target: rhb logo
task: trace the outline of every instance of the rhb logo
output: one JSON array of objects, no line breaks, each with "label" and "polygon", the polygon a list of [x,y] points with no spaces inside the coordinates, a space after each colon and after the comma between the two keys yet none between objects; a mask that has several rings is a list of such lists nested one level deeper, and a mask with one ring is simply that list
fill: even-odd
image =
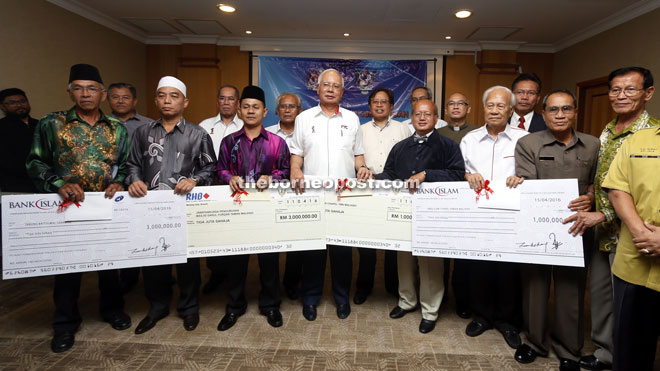
[{"label": "rhb logo", "polygon": [[188,193],[186,196],[186,201],[200,201],[204,199],[206,199],[210,196],[206,193],[198,192],[194,193]]}]

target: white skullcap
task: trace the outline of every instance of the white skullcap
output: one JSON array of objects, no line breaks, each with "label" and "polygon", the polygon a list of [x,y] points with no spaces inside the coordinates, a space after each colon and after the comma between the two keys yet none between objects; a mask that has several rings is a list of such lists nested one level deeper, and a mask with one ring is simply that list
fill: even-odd
[{"label": "white skullcap", "polygon": [[157,88],[157,90],[163,87],[172,87],[178,89],[186,98],[186,85],[180,80],[172,76],[163,76],[159,81]]}]

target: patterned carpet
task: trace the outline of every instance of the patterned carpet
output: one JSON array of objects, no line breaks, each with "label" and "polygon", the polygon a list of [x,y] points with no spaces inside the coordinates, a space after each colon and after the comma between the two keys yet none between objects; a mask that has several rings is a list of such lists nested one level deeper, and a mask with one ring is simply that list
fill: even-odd
[{"label": "patterned carpet", "polygon": [[[270,327],[257,309],[258,279],[256,259],[251,257],[248,284],[249,311],[227,332],[217,332],[217,325],[224,313],[225,295],[223,290],[202,297],[200,325],[194,332],[183,330],[182,320],[174,314],[160,321],[154,329],[142,335],[134,335],[133,330],[146,313],[147,301],[143,296],[141,284],[126,296],[126,312],[132,317],[133,325],[130,330],[116,331],[99,318],[96,273],[84,274],[79,308],[84,319],[72,350],[57,355],[50,351],[52,304],[52,277],[0,281],[0,370],[324,370],[557,370],[558,363],[555,357],[539,358],[530,365],[520,365],[513,358],[514,350],[510,349],[497,331],[491,330],[476,338],[467,337],[463,331],[468,322],[455,314],[451,297],[444,303],[435,331],[425,335],[418,332],[420,312],[411,313],[398,320],[389,319],[388,313],[396,304],[396,299],[386,294],[382,282],[382,255],[379,255],[375,291],[363,305],[352,305],[352,314],[345,320],[338,320],[330,293],[329,276],[326,280],[325,296],[319,308],[317,321],[309,322],[302,317],[300,304],[284,297],[281,308],[285,325],[277,329]],[[584,353],[593,352],[593,346],[587,338]]]}]

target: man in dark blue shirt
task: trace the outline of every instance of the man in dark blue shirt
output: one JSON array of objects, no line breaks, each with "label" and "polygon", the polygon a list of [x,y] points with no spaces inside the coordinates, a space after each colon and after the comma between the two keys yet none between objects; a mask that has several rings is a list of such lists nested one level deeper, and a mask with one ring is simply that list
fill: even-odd
[{"label": "man in dark blue shirt", "polygon": [[[414,193],[422,182],[462,181],[465,173],[464,162],[459,146],[453,141],[437,133],[434,127],[438,117],[437,107],[431,100],[421,100],[414,106],[412,120],[416,134],[396,144],[389,153],[383,172],[375,176],[376,179],[405,180],[410,192]],[[420,295],[419,299],[422,309],[422,320],[419,327],[420,333],[428,333],[434,329],[444,292],[444,284],[443,279],[444,263],[442,258],[428,257],[415,257],[409,252],[398,252],[399,303],[390,313],[390,318],[400,318],[416,309],[418,301],[415,285],[415,273],[419,267]]]}]

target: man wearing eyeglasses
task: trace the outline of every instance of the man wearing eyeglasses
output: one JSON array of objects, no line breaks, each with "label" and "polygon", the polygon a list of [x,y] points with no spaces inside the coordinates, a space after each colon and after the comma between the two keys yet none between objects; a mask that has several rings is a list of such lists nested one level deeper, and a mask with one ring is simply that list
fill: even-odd
[{"label": "man wearing eyeglasses", "polygon": [[533,73],[523,73],[516,78],[512,84],[512,90],[516,98],[516,104],[512,115],[509,121],[509,125],[525,130],[531,133],[547,129],[542,115],[534,112],[534,108],[540,99],[541,81],[537,75]]},{"label": "man wearing eyeglasses", "polygon": [[[129,144],[127,130],[119,121],[104,114],[98,107],[107,97],[98,68],[87,64],[77,64],[70,68],[68,95],[75,105],[67,111],[53,112],[41,119],[37,125],[32,148],[26,160],[27,171],[39,190],[45,192],[57,192],[63,200],[74,202],[84,202],[86,192],[105,192],[105,197],[112,198],[116,192],[124,190],[123,183],[128,174],[127,161],[129,153]],[[76,333],[82,321],[77,305],[82,277],[82,273],[55,275],[54,292],[55,313],[52,321],[54,336],[51,342],[51,350],[56,353],[67,351],[73,346]],[[101,317],[116,330],[123,330],[131,327],[131,319],[123,310],[124,302],[120,289],[117,269],[98,271]]]},{"label": "man wearing eyeglasses", "polygon": [[621,145],[632,135],[642,129],[660,126],[660,120],[649,115],[645,108],[646,103],[651,99],[654,93],[653,76],[649,70],[641,67],[624,67],[611,72],[608,79],[609,99],[616,117],[606,125],[600,137],[601,147],[599,153],[599,162],[595,180],[596,211],[580,211],[565,220],[565,223],[576,221],[568,231],[583,234],[588,227],[596,226],[596,234],[599,246],[588,250],[590,269],[590,286],[592,329],[592,339],[597,348],[594,354],[581,358],[580,367],[593,370],[611,369],[614,348],[612,339],[614,326],[612,278],[611,270],[620,233],[621,223],[608,197],[607,191],[602,188],[602,184],[609,170],[611,164]]},{"label": "man wearing eyeglasses", "polygon": [[[300,97],[294,93],[284,92],[278,98],[276,112],[280,119],[277,124],[266,128],[266,130],[275,134],[286,141],[287,146],[290,146],[293,136],[295,120],[302,110],[301,101]],[[300,296],[300,284],[302,272],[302,259],[303,255],[300,251],[286,252],[286,259],[283,283],[287,297],[295,301]]]},{"label": "man wearing eyeglasses", "polygon": [[[421,100],[429,100],[433,101],[433,94],[430,88],[423,86],[416,86],[411,92],[410,97],[411,111],[413,110],[416,103]],[[439,129],[443,127],[447,126],[447,122],[446,122],[438,117],[435,124],[435,129]],[[415,131],[412,123],[412,119],[409,119],[402,122],[403,124],[407,125],[412,135]]]},{"label": "man wearing eyeglasses", "polygon": [[[361,126],[365,155],[364,154],[366,165],[376,173],[381,173],[391,149],[397,143],[411,135],[407,126],[390,118],[394,102],[394,93],[388,88],[376,88],[370,93],[368,100],[371,114],[374,119]],[[352,301],[358,305],[363,304],[371,293],[374,285],[375,268],[377,257],[377,249],[367,248],[358,248],[359,258],[359,266],[356,284],[356,293]],[[397,257],[397,252],[392,250],[384,250],[384,274],[386,291],[398,296]]]},{"label": "man wearing eyeglasses", "polygon": [[[361,182],[369,179],[372,173],[365,163],[362,136],[359,119],[355,113],[340,107],[340,102],[344,92],[344,79],[337,70],[330,68],[325,70],[319,75],[317,92],[320,100],[319,105],[304,111],[296,118],[294,134],[290,149],[291,155],[291,183],[298,194],[304,192],[304,176],[318,176],[333,179],[357,178]],[[317,306],[321,298],[324,284],[326,260],[330,255],[333,296],[337,305],[336,313],[339,319],[346,319],[350,314],[349,294],[352,276],[352,247],[328,245],[328,251],[324,250],[305,251],[302,280],[302,292],[303,316],[310,321],[315,321],[317,314]]]},{"label": "man wearing eyeglasses", "polygon": [[[560,360],[560,370],[580,370],[578,363],[584,340],[584,323],[583,318],[586,269],[581,267],[555,266],[536,264],[521,264],[521,270],[523,293],[523,315],[526,333],[526,341],[516,350],[515,360],[524,364],[533,362],[538,355],[545,357],[549,354],[550,345],[547,337],[548,325],[548,307],[551,282],[554,281],[554,321],[550,330],[553,350]],[[516,175],[525,179],[554,179],[573,178],[577,179],[580,196],[569,203],[570,208],[589,212],[594,203],[594,181],[600,144],[599,140],[593,136],[575,131],[574,127],[577,119],[577,102],[573,93],[567,90],[557,90],[548,94],[543,100],[543,117],[549,129],[525,136],[517,142],[515,155],[516,165]],[[589,247],[593,242],[593,231],[589,230],[584,236],[583,247]]]},{"label": "man wearing eyeglasses", "polygon": [[[217,105],[219,112],[217,116],[203,120],[199,125],[208,132],[212,140],[216,158],[219,156],[220,145],[223,138],[240,130],[243,126],[243,122],[237,115],[240,92],[234,85],[222,85],[217,92]],[[202,289],[203,294],[208,294],[215,290],[223,281],[225,275],[223,261],[224,257],[208,257],[206,260],[206,266],[211,270],[211,274],[207,282]]]},{"label": "man wearing eyeglasses", "polygon": [[11,88],[0,91],[0,108],[6,116],[0,120],[0,124],[3,134],[0,138],[0,156],[3,160],[0,164],[0,190],[6,192],[20,192],[35,193],[36,189],[26,171],[25,160],[30,150],[33,141],[34,131],[38,121],[30,116],[30,104],[24,91],[17,88]]}]

